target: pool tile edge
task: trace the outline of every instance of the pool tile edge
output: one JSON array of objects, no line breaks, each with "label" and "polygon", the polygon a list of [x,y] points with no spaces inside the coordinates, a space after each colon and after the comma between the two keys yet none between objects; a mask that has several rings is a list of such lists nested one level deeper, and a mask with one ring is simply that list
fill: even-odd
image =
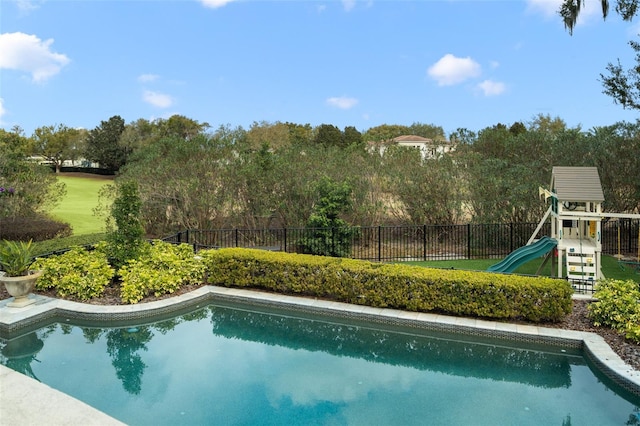
[{"label": "pool tile edge", "polygon": [[622,387],[636,395],[640,395],[640,373],[627,364],[613,351],[602,337],[594,333],[473,319],[372,307],[251,290],[210,286],[203,286],[191,292],[163,300],[133,305],[115,306],[93,305],[50,298],[38,295],[30,295],[37,300],[33,305],[23,308],[11,308],[6,305],[11,299],[0,301],[0,333],[7,334],[28,329],[48,320],[59,318],[82,321],[129,321],[151,319],[215,300],[247,303],[259,306],[290,309],[335,317],[363,320],[383,324],[413,327],[435,331],[460,333],[473,336],[486,337],[583,349],[586,356],[605,375]]}]

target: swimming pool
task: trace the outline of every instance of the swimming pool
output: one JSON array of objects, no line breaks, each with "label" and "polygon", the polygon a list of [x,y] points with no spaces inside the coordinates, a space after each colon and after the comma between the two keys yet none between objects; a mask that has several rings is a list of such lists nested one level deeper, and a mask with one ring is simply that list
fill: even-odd
[{"label": "swimming pool", "polygon": [[623,424],[638,417],[639,398],[616,388],[595,373],[577,350],[524,344],[520,349],[505,346],[505,340],[469,339],[411,328],[324,317],[247,306],[215,303],[160,322],[115,328],[99,328],[56,323],[8,341],[0,341],[2,363],[77,398],[126,423],[131,424],[471,424]]}]

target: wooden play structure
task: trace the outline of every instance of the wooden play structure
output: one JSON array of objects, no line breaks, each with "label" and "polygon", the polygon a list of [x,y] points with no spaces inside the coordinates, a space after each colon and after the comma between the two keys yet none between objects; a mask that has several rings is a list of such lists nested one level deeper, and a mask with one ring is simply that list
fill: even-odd
[{"label": "wooden play structure", "polygon": [[528,242],[528,245],[532,244],[536,236],[549,217],[551,218],[551,232],[550,238],[556,241],[557,259],[550,251],[545,262],[550,258],[555,265],[551,270],[557,269],[556,277],[565,277],[571,281],[582,283],[591,283],[603,277],[601,270],[601,227],[603,218],[640,218],[640,214],[607,213],[602,211],[602,204],[604,197],[597,168],[593,167],[553,167],[550,190],[540,188],[540,196],[544,195],[545,200],[551,200],[549,208]]}]

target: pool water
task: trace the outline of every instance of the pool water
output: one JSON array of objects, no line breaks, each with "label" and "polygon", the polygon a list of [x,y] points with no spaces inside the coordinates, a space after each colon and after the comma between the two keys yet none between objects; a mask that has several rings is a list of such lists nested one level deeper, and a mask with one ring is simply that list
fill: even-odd
[{"label": "pool water", "polygon": [[55,324],[10,341],[0,339],[0,362],[83,401],[130,425],[439,425],[613,425],[638,424],[639,398],[607,386],[611,384],[595,375],[580,353],[545,347],[512,348],[504,346],[504,341],[464,341],[458,336],[433,335],[421,330],[386,327],[317,317],[306,318],[281,312],[258,312],[250,308],[210,305],[163,322],[119,328],[97,328]]}]

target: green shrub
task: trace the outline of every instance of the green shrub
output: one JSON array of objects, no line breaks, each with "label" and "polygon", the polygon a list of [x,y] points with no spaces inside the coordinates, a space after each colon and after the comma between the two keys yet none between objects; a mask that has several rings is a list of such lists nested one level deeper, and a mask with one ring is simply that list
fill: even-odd
[{"label": "green shrub", "polygon": [[598,300],[589,305],[589,315],[595,326],[608,326],[617,331],[625,335],[626,338],[636,341],[640,341],[640,289],[638,283],[631,280],[621,281],[623,280],[601,280],[596,286],[594,297]]},{"label": "green shrub", "polygon": [[69,247],[94,245],[104,240],[106,234],[102,233],[97,233],[93,234],[77,235],[53,239],[34,243],[34,250],[36,255],[43,255],[61,251],[66,251]]},{"label": "green shrub", "polygon": [[243,249],[223,249],[200,251],[208,278],[208,282],[215,285],[263,288],[279,292],[300,294],[377,307],[386,307],[413,311],[432,312],[500,319],[523,319],[531,321],[559,321],[571,311],[573,290],[566,281],[543,277],[526,277],[491,273],[434,269],[415,266],[383,264],[347,259]]},{"label": "green shrub", "polygon": [[0,243],[0,267],[9,277],[13,277],[27,275],[30,267],[33,261],[33,252],[32,241],[25,242],[23,241],[12,241],[2,240]]},{"label": "green shrub", "polygon": [[30,217],[0,218],[0,239],[19,241],[24,241],[33,240],[34,242],[69,236],[73,232],[69,224],[60,222],[41,215],[37,215]]},{"label": "green shrub", "polygon": [[126,303],[137,303],[146,296],[152,294],[158,296],[174,292],[184,285],[201,283],[203,281],[204,267],[199,257],[195,256],[192,246],[187,244],[175,245],[168,243],[157,241],[152,245],[145,242],[139,259],[130,260],[120,269],[119,273],[121,280],[121,300]]},{"label": "green shrub", "polygon": [[318,198],[314,205],[313,211],[308,220],[305,227],[307,231],[306,236],[300,240],[298,244],[303,253],[326,256],[349,257],[351,250],[352,238],[357,235],[358,229],[349,225],[346,221],[337,216],[351,207],[352,187],[346,182],[338,183],[329,178],[325,177],[315,184]]},{"label": "green shrub", "polygon": [[143,238],[145,232],[141,222],[141,209],[142,203],[139,195],[138,186],[135,181],[125,181],[117,187],[118,193],[111,207],[111,214],[113,221],[109,218],[106,223],[107,233],[106,238],[109,255],[112,264],[117,268],[122,267],[128,260],[137,259],[141,253],[144,242]]},{"label": "green shrub", "polygon": [[43,270],[43,274],[36,283],[36,288],[41,290],[54,288],[59,296],[76,298],[85,301],[103,295],[105,287],[112,281],[114,274],[114,269],[110,266],[104,253],[100,251],[90,251],[79,247],[75,247],[63,254],[39,259],[32,265],[33,269]]}]

